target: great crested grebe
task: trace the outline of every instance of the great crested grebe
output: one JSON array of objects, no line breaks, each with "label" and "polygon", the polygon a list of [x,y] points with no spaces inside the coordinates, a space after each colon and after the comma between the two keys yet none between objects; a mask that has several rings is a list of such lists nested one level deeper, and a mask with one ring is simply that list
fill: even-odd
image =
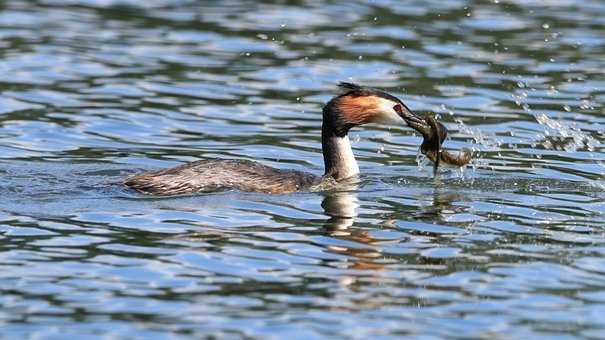
[{"label": "great crested grebe", "polygon": [[381,123],[392,124],[404,121],[423,135],[424,139],[422,152],[438,166],[441,152],[440,147],[447,133],[445,127],[435,120],[420,117],[407,108],[401,100],[383,91],[350,83],[339,83],[342,93],[329,100],[323,109],[322,138],[322,146],[325,168],[325,174],[321,177],[300,171],[276,169],[253,161],[217,159],[201,160],[162,170],[145,172],[126,179],[123,183],[139,192],[154,195],[179,195],[226,190],[230,189],[249,192],[258,192],[275,194],[288,193],[310,188],[321,183],[334,183],[359,175],[359,169],[353,154],[347,134],[351,128],[369,123]]}]

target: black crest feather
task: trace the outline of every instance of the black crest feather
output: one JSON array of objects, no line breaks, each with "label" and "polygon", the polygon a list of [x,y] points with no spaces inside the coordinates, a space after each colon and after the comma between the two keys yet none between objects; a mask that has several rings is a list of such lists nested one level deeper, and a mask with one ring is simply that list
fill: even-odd
[{"label": "black crest feather", "polygon": [[362,86],[354,83],[348,82],[341,82],[337,85],[342,91],[340,95],[367,96],[372,95],[388,99],[397,103],[404,105],[399,99],[381,90],[369,87]]},{"label": "black crest feather", "polygon": [[339,88],[344,91],[356,91],[364,89],[363,87],[357,84],[348,82],[340,82],[338,85]]}]

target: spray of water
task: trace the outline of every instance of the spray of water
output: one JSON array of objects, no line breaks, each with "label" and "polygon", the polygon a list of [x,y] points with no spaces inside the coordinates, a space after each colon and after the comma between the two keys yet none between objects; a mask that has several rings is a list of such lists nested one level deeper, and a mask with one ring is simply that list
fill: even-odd
[{"label": "spray of water", "polygon": [[[590,151],[594,151],[599,144],[599,142],[579,129],[572,123],[568,123],[550,118],[544,113],[532,113],[532,114],[538,123],[545,127],[544,132],[544,137],[552,137],[564,140],[564,142],[560,148],[566,151],[577,151],[585,148]],[[552,149],[554,145],[550,140],[546,140],[543,144],[545,148]]]},{"label": "spray of water", "polygon": [[[600,147],[601,143],[572,123],[562,120],[553,119],[547,113],[534,111],[526,101],[528,96],[527,87],[522,81],[517,84],[522,91],[512,94],[513,99],[525,112],[531,115],[541,127],[540,131],[533,135],[530,144],[532,148],[542,147],[547,150],[558,150],[572,152],[583,150],[589,151],[589,157],[594,157],[594,151]],[[469,166],[472,170],[471,175],[479,169],[497,170],[498,165],[490,164],[489,160],[481,157],[482,153],[494,153],[500,157],[505,143],[504,139],[476,128],[465,125],[461,119],[455,119],[456,124],[453,129],[466,136],[470,137],[471,150],[473,154],[473,159]],[[425,169],[430,162],[419,152],[417,156],[417,162],[420,169]],[[451,172],[457,177],[463,177],[465,171],[461,170]],[[602,162],[595,160],[595,163],[602,167],[605,176],[605,166]],[[599,181],[595,185],[605,188],[605,182]],[[516,145],[505,144],[507,149],[515,149]],[[533,156],[537,159],[542,159],[542,153],[537,153]],[[448,110],[449,115],[454,115],[453,111]],[[514,137],[514,130],[509,134]]]},{"label": "spray of water", "polygon": [[[517,95],[513,94],[516,104],[522,107],[524,111],[533,116],[536,121],[543,127],[543,132],[537,136],[544,148],[551,150],[560,150],[569,152],[573,152],[581,150],[588,150],[590,159],[595,159],[594,151],[598,148],[602,146],[599,141],[583,131],[573,122],[568,122],[551,118],[547,113],[534,111],[525,100],[528,96],[527,91],[523,90]],[[605,188],[605,183],[601,180],[593,180],[589,183],[600,188]],[[593,105],[587,100],[583,100],[580,109],[589,109]],[[605,165],[600,161],[595,160],[595,163],[599,165],[603,170],[600,175],[605,175]],[[557,89],[553,86],[551,86],[548,93],[554,96],[558,93]],[[521,81],[517,83],[519,88],[524,89],[528,86]],[[570,106],[566,105],[562,108],[569,113],[572,110]],[[535,143],[531,146],[535,146]]]}]

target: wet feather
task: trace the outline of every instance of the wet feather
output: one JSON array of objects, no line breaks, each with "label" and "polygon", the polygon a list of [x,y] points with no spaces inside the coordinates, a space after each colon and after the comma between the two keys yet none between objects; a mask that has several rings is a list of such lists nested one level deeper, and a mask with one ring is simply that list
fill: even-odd
[{"label": "wet feather", "polygon": [[281,193],[288,193],[311,187],[320,182],[321,178],[308,173],[291,170],[282,170],[263,165],[257,162],[245,160],[229,160],[215,159],[213,160],[202,160],[163,170],[145,172],[126,179],[124,184],[142,193],[167,196],[230,190],[236,190],[248,192]]},{"label": "wet feather", "polygon": [[441,148],[443,143],[447,136],[447,128],[434,117],[429,116],[419,120],[408,121],[408,125],[423,135],[423,141],[420,148],[421,152],[433,163],[433,171],[435,176],[439,166],[443,163],[444,164],[457,167],[461,167],[467,165],[472,159],[471,151],[465,150],[456,155],[453,154]]}]

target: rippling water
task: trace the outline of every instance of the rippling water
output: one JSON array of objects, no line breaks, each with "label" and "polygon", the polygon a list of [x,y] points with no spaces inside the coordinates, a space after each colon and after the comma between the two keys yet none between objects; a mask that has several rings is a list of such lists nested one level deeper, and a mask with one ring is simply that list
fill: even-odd
[{"label": "rippling water", "polygon": [[[605,5],[602,1],[385,1],[333,2],[329,1],[229,2],[78,0],[3,1],[0,7],[0,227],[0,337],[63,337],[73,335],[155,338],[218,335],[229,337],[356,337],[410,335],[433,337],[605,337],[605,197],[604,191]],[[417,164],[418,137],[406,127],[371,126],[351,132],[363,175],[358,185],[327,193],[304,193],[276,196],[230,192],[192,197],[154,199],[135,194],[118,185],[125,176],[144,169],[155,169],[211,157],[254,159],[273,166],[321,173],[320,110],[342,79],[382,88],[404,99],[418,113],[438,113],[450,131],[447,149],[474,149],[475,159],[464,171],[444,170],[433,180],[430,167]]]}]

